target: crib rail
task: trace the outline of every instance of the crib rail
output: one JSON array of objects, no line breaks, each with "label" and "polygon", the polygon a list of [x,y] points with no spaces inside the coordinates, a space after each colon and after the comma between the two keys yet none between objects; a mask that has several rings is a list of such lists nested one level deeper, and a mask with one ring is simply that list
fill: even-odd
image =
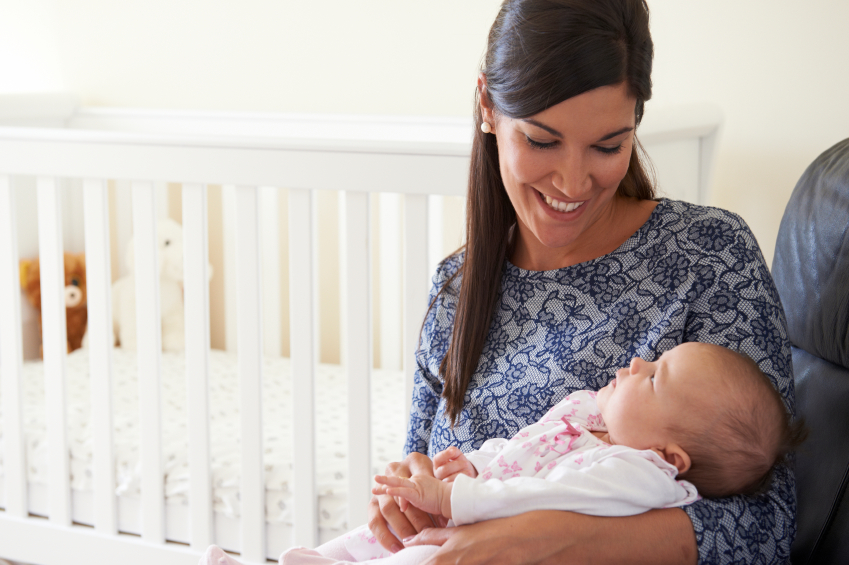
[{"label": "crib rail", "polygon": [[[204,138],[167,135],[132,135],[108,132],[0,128],[0,245],[2,308],[13,315],[0,319],[6,474],[5,514],[27,522],[27,488],[20,408],[21,329],[14,199],[10,180],[18,175],[37,176],[44,350],[51,468],[49,521],[74,533],[65,420],[65,325],[62,224],[63,188],[69,182],[83,182],[89,297],[89,322],[91,395],[94,436],[95,531],[106,536],[119,536],[116,504],[111,389],[111,274],[107,185],[110,179],[131,196],[135,265],[139,384],[141,487],[141,543],[167,548],[161,429],[160,366],[162,344],[156,231],[158,186],[164,181],[182,183],[188,427],[189,437],[191,547],[193,559],[214,540],[208,401],[210,312],[208,281],[207,185],[234,186],[236,320],[241,422],[241,560],[257,564],[267,558],[262,432],[263,276],[263,225],[268,223],[262,198],[276,198],[277,187],[288,187],[290,263],[291,356],[296,433],[293,449],[294,545],[317,545],[315,410],[317,350],[316,193],[322,190],[341,191],[343,357],[348,379],[348,524],[365,523],[371,476],[370,417],[370,374],[372,369],[370,219],[369,192],[403,194],[405,220],[403,313],[406,351],[414,350],[428,289],[428,194],[461,195],[468,170],[468,148],[462,144]],[[404,356],[407,398],[412,390],[412,354]],[[75,539],[91,539],[81,532]]]},{"label": "crib rail", "polygon": [[0,127],[0,169],[6,174],[32,175],[54,177],[120,179],[172,182],[252,186],[270,186],[316,190],[339,190],[381,193],[463,195],[468,171],[468,144],[441,142],[407,142],[291,140],[204,138],[173,135],[131,134],[112,132]]}]

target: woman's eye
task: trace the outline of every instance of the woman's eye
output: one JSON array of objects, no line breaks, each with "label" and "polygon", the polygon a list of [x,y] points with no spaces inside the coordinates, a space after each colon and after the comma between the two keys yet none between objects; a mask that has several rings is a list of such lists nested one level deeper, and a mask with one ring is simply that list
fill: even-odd
[{"label": "woman's eye", "polygon": [[617,154],[623,150],[623,145],[621,144],[615,147],[608,147],[596,146],[596,150],[604,154],[609,155]]},{"label": "woman's eye", "polygon": [[539,149],[549,149],[554,147],[557,145],[557,141],[544,143],[537,141],[526,135],[526,140],[530,146]]},{"label": "woman's eye", "polygon": [[656,378],[652,375],[650,378],[651,383],[654,385],[655,379]]}]

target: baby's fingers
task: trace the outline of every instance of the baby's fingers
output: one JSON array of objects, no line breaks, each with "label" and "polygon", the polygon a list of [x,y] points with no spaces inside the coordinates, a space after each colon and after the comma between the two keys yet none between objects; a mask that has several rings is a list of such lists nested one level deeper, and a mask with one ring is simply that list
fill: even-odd
[{"label": "baby's fingers", "polygon": [[463,453],[455,446],[451,446],[446,449],[438,453],[433,459],[433,465],[435,469],[459,457],[463,457]]},{"label": "baby's fingers", "polygon": [[[376,475],[374,478],[375,482],[386,487],[395,487],[414,488],[415,484],[404,478],[394,476]],[[389,494],[393,494],[387,489],[386,492]]]},{"label": "baby's fingers", "polygon": [[464,459],[463,461],[458,460],[452,461],[434,469],[434,475],[437,479],[444,480],[449,477],[451,477],[463,472],[467,469],[468,462]]},{"label": "baby's fingers", "polygon": [[420,498],[415,488],[401,487],[391,487],[387,486],[385,489],[386,494],[393,496],[401,509],[404,513],[411,502],[415,504],[418,500]]}]

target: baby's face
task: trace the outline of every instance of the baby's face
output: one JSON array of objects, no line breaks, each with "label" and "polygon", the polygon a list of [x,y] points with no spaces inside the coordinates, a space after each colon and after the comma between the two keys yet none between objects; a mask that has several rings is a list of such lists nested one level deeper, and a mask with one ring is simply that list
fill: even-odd
[{"label": "baby's face", "polygon": [[702,343],[684,343],[666,352],[656,362],[648,362],[638,358],[633,359],[630,366],[617,371],[616,379],[598,392],[597,401],[612,443],[640,449],[662,448],[670,441],[669,430],[683,418],[698,417],[704,403],[696,402],[698,395],[713,394],[716,380],[704,377],[716,373],[716,362]]}]

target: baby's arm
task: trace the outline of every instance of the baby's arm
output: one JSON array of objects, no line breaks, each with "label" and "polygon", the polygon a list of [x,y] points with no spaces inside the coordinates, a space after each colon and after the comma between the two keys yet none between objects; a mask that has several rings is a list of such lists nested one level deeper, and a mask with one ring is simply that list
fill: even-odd
[{"label": "baby's arm", "polygon": [[457,447],[452,446],[433,457],[434,477],[422,474],[415,474],[409,479],[377,475],[374,480],[380,484],[372,490],[373,494],[387,494],[399,498],[399,506],[402,512],[406,511],[409,504],[433,515],[438,521],[440,517],[451,518],[450,494],[452,489],[451,484],[457,476],[463,474],[475,479],[478,474],[474,466]]},{"label": "baby's arm", "polygon": [[659,458],[650,452],[643,452],[612,445],[586,467],[578,468],[567,465],[557,465],[546,477],[510,475],[484,480],[459,477],[451,485],[451,503],[452,519],[457,526],[489,519],[508,517],[535,510],[562,510],[597,516],[623,516],[639,514],[655,508],[687,505],[698,498],[695,488],[684,481],[678,481],[658,464]]},{"label": "baby's arm", "polygon": [[457,447],[452,446],[439,453],[433,458],[434,474],[436,478],[447,482],[451,482],[460,474],[465,474],[475,479],[478,473],[474,466],[467,458]]},{"label": "baby's arm", "polygon": [[402,512],[406,511],[408,505],[412,505],[426,512],[451,518],[451,495],[453,482],[445,481],[423,474],[415,474],[409,479],[397,477],[380,475],[375,476],[375,481],[379,484],[371,490],[374,495],[386,494],[400,498],[400,508]]}]

